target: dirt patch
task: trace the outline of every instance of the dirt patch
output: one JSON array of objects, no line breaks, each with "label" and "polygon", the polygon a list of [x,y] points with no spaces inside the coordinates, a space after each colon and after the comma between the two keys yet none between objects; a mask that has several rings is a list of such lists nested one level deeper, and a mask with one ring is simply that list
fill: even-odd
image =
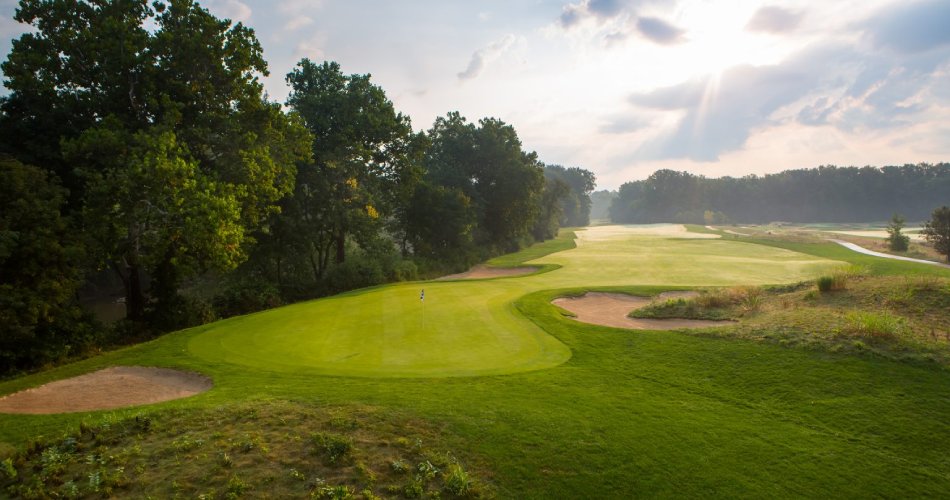
[{"label": "dirt patch", "polygon": [[535,272],[539,269],[535,267],[523,267],[503,268],[491,267],[483,265],[478,265],[466,272],[449,275],[438,278],[438,280],[480,279],[503,277],[521,276]]},{"label": "dirt patch", "polygon": [[659,330],[668,330],[686,328],[699,328],[730,325],[733,321],[721,321],[678,319],[653,319],[631,318],[627,316],[631,311],[647,306],[654,300],[662,300],[693,297],[699,294],[695,292],[685,291],[683,292],[665,292],[653,298],[614,293],[590,292],[580,297],[564,297],[553,300],[554,304],[576,314],[576,321],[606,326],[630,329]]},{"label": "dirt patch", "polygon": [[53,382],[34,388],[28,389],[0,398],[0,413],[33,414],[47,414],[101,410],[154,403],[192,396],[208,390],[212,387],[211,378],[195,373],[163,368],[130,366],[116,366],[71,378]]}]

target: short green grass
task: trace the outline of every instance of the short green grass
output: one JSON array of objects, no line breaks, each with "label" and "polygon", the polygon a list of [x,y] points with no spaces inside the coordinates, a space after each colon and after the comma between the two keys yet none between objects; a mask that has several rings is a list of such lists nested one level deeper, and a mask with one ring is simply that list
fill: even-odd
[{"label": "short green grass", "polygon": [[[402,284],[355,292],[226,320],[205,327],[187,343],[188,352],[207,361],[242,365],[268,371],[289,371],[331,375],[368,376],[465,376],[513,373],[555,367],[570,358],[571,350],[512,309],[511,302],[531,291],[564,286],[601,286],[635,284],[683,286],[777,283],[806,278],[840,264],[789,251],[727,241],[671,238],[661,235],[632,237],[624,231],[602,227],[581,231],[576,249],[560,251],[574,246],[570,235],[493,262],[504,266],[524,262],[544,266],[547,272],[520,278]],[[421,289],[425,288],[425,301],[420,300]]]},{"label": "short green grass", "polygon": [[[595,241],[581,231],[577,249],[549,255],[531,262],[563,266],[556,270],[534,276],[445,285],[459,286],[472,299],[487,304],[471,311],[500,326],[499,333],[547,335],[570,350],[570,358],[546,369],[467,377],[447,376],[444,366],[435,377],[351,377],[320,373],[326,366],[293,366],[304,358],[326,352],[306,344],[309,338],[327,330],[304,325],[293,343],[289,331],[272,337],[284,347],[261,355],[273,363],[259,363],[244,353],[230,359],[241,344],[234,341],[218,352],[198,348],[203,336],[229,324],[237,337],[266,339],[272,332],[240,327],[260,314],[172,334],[156,341],[0,384],[1,394],[114,364],[162,365],[200,371],[214,378],[215,389],[195,397],[142,408],[103,413],[38,416],[0,415],[0,440],[10,446],[23,447],[32,435],[55,439],[76,431],[83,420],[173,412],[181,426],[197,425],[214,407],[287,400],[316,411],[372,407],[386,415],[385,422],[416,418],[438,434],[439,450],[464,450],[463,465],[502,498],[655,497],[802,497],[941,496],[950,490],[950,397],[950,374],[940,366],[898,362],[871,355],[848,355],[821,349],[792,349],[769,343],[669,332],[627,331],[578,323],[564,318],[550,302],[556,296],[602,287],[649,295],[677,286],[753,284],[802,281],[852,260],[848,250],[817,246],[805,252],[738,241],[688,240],[643,236]],[[336,305],[321,311],[326,316],[359,314],[367,297],[384,290],[413,292],[405,304],[418,302],[417,288],[426,287],[427,308],[445,292],[428,283],[367,290],[326,301]],[[305,304],[279,310],[289,312],[270,323],[274,329],[292,321]],[[266,347],[265,339],[246,346],[248,352]],[[360,330],[370,345],[381,340]],[[936,270],[920,264],[922,275]],[[605,245],[598,263],[596,245]],[[451,332],[450,323],[432,323]],[[281,427],[261,420],[262,428]],[[337,358],[314,358],[325,364]],[[498,294],[498,299],[475,294]],[[338,328],[354,328],[343,321]]]}]

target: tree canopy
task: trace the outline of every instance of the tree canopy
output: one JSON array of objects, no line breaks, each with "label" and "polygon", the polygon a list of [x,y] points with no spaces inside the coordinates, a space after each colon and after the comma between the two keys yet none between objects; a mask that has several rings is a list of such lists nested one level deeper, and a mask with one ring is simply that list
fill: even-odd
[{"label": "tree canopy", "polygon": [[309,156],[309,136],[298,120],[281,112],[279,105],[265,101],[259,77],[268,73],[260,46],[251,28],[216,18],[191,0],[172,0],[167,3],[125,0],[119,2],[55,0],[47,2],[22,2],[15,18],[36,28],[14,41],[13,49],[3,68],[11,94],[2,101],[4,148],[19,158],[34,159],[68,180],[73,210],[82,212],[102,260],[118,272],[126,286],[129,318],[142,319],[145,311],[144,274],[153,278],[159,306],[173,300],[182,274],[212,266],[232,268],[242,260],[250,231],[277,209],[277,201],[293,190],[295,162]]},{"label": "tree canopy", "polygon": [[858,168],[825,166],[814,169],[791,170],[763,176],[751,175],[740,178],[726,177],[712,179],[683,172],[660,170],[644,180],[623,184],[610,209],[611,221],[624,223],[680,222],[704,223],[707,210],[721,219],[750,223],[778,221],[795,222],[862,222],[888,220],[893,213],[900,213],[912,220],[925,220],[931,207],[946,200],[946,193],[950,192],[950,164],[914,165]]}]

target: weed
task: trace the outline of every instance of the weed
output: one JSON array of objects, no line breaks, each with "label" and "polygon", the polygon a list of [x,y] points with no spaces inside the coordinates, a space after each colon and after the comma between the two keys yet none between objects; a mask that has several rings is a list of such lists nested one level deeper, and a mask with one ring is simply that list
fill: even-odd
[{"label": "weed", "polygon": [[421,476],[415,475],[407,482],[402,491],[403,495],[407,498],[421,498],[425,492],[425,486]]},{"label": "weed", "polygon": [[318,450],[318,454],[321,451],[329,463],[334,464],[339,462],[346,457],[352,451],[353,443],[351,438],[339,434],[319,432],[311,435],[311,440]]},{"label": "weed", "polygon": [[376,482],[377,478],[375,472],[371,469],[363,462],[356,463],[356,471],[360,478],[367,483],[372,484]]},{"label": "weed", "polygon": [[311,495],[312,498],[338,500],[348,500],[353,498],[353,492],[347,485],[339,485],[337,486],[324,486],[314,491]]},{"label": "weed", "polygon": [[395,459],[390,462],[390,466],[393,471],[397,473],[404,473],[408,471],[410,467],[406,463],[399,459]]},{"label": "weed", "polygon": [[233,465],[233,461],[230,455],[226,452],[222,452],[220,455],[220,462],[223,467],[230,467]]},{"label": "weed", "polygon": [[306,476],[295,468],[291,468],[289,471],[290,476],[294,479],[296,480],[303,481],[306,479]]},{"label": "weed", "polygon": [[80,491],[78,485],[74,481],[70,480],[62,484],[60,491],[63,498],[71,499],[80,498]]},{"label": "weed", "polygon": [[187,452],[202,446],[204,444],[204,440],[199,438],[192,438],[192,436],[186,435],[180,437],[172,442],[173,446],[178,452]]},{"label": "weed", "polygon": [[360,493],[360,494],[364,500],[381,500],[379,496],[376,495],[373,491],[368,488],[364,488]]},{"label": "weed", "polygon": [[428,460],[425,460],[417,465],[417,471],[424,481],[428,481],[434,479],[440,472],[440,470]]},{"label": "weed", "polygon": [[249,485],[236,476],[231,476],[227,484],[226,498],[231,499],[235,499],[241,496],[249,489]]},{"label": "weed", "polygon": [[13,463],[12,458],[5,458],[0,464],[0,470],[7,479],[16,479],[18,475],[17,471]]},{"label": "weed", "polygon": [[472,481],[468,473],[458,464],[453,464],[450,466],[449,473],[445,476],[444,483],[445,489],[455,496],[462,496],[467,495],[472,486]]},{"label": "weed", "polygon": [[88,486],[91,491],[98,493],[102,485],[102,479],[101,472],[97,470],[93,472],[88,475]]}]

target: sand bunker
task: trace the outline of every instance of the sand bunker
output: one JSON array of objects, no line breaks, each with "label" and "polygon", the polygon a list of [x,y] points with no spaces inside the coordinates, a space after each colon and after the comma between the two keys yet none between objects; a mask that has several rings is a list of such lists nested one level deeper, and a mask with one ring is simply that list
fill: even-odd
[{"label": "sand bunker", "polygon": [[211,378],[195,373],[163,368],[130,366],[116,366],[75,377],[49,383],[42,386],[25,390],[0,398],[0,413],[35,414],[47,414],[101,410],[153,403],[188,397],[209,390],[212,386]]},{"label": "sand bunker", "polygon": [[[590,292],[580,297],[564,297],[555,299],[553,303],[575,314],[577,321],[606,326],[630,329],[663,330],[725,326],[734,323],[730,321],[721,321],[678,319],[651,319],[631,318],[626,316],[632,311],[649,305],[654,299],[649,297],[641,297],[624,294],[595,292]],[[662,300],[695,297],[697,292],[665,292],[655,298]]]},{"label": "sand bunker", "polygon": [[525,267],[503,268],[490,267],[482,265],[478,265],[466,272],[449,275],[438,278],[438,280],[476,279],[519,276],[535,272],[539,269],[535,267]]}]

